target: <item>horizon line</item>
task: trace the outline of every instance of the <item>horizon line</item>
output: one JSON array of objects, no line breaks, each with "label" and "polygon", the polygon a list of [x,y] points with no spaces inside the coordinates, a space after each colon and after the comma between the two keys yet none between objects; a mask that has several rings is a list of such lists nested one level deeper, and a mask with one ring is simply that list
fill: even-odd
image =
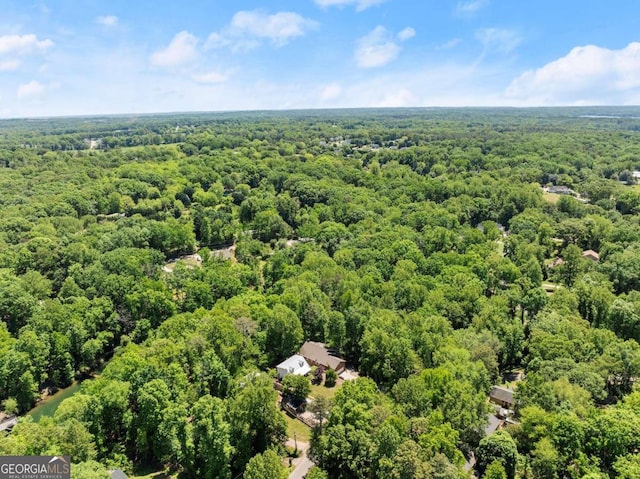
[{"label": "horizon line", "polygon": [[529,110],[576,109],[605,109],[609,108],[624,109],[635,109],[640,108],[640,104],[636,105],[550,105],[528,106],[489,105],[479,106],[413,106],[391,107],[308,107],[277,109],[241,109],[219,110],[196,110],[144,112],[114,113],[98,113],[24,116],[6,117],[0,117],[0,122],[24,120],[86,119],[107,118],[120,118],[189,115],[216,115],[240,113],[271,113],[305,112],[358,111],[394,111],[403,110],[407,111],[414,110],[484,110],[488,109],[497,110]]}]

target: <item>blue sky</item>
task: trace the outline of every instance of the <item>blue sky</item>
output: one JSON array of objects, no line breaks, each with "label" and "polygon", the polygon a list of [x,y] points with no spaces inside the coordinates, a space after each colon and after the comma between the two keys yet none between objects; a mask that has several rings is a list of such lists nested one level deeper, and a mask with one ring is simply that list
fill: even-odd
[{"label": "blue sky", "polygon": [[395,106],[527,106],[555,105],[640,104],[640,2],[628,0],[535,0],[308,0],[244,1],[188,0],[182,3],[159,0],[0,0],[0,117],[182,111]]}]

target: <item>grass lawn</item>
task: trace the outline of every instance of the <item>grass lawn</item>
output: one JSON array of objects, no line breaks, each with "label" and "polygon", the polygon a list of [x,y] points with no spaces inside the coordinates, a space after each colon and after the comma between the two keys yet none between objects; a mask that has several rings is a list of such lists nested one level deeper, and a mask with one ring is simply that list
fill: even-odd
[{"label": "grass lawn", "polygon": [[134,479],[177,479],[177,473],[172,475],[170,473],[168,470],[162,468],[160,469],[156,466],[143,466],[136,470],[135,470],[133,475],[128,476],[129,478]]},{"label": "grass lawn", "polygon": [[186,258],[188,259],[179,259],[176,261],[169,262],[164,265],[165,268],[170,271],[173,272],[174,269],[177,263],[180,262],[187,266],[189,268],[196,268],[200,267],[200,265],[195,259],[191,258]]},{"label": "grass lawn", "polygon": [[295,431],[297,440],[305,442],[309,442],[311,437],[311,429],[304,424],[300,421],[291,417],[283,411],[282,413],[285,418],[287,425],[287,434],[289,438],[294,438],[294,433]]},{"label": "grass lawn", "polygon": [[336,385],[332,388],[328,388],[323,385],[312,385],[310,395],[311,397],[322,396],[326,397],[328,399],[332,399],[339,388],[340,388],[342,381],[343,380],[339,379]]},{"label": "grass lawn", "polygon": [[556,204],[560,198],[561,196],[562,195],[552,193],[544,192],[543,191],[543,195],[544,199],[551,203]]}]

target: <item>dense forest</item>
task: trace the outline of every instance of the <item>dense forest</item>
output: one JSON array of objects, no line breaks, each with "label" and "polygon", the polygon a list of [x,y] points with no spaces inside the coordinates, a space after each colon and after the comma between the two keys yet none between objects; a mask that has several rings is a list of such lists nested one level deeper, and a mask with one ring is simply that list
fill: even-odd
[{"label": "dense forest", "polygon": [[[360,377],[340,384],[329,399],[316,398],[313,410],[319,421],[310,433],[311,479],[386,478],[591,478],[640,478],[640,346],[640,184],[640,110],[631,108],[567,108],[559,109],[425,109],[264,112],[0,121],[0,411],[21,416],[11,433],[0,433],[0,455],[70,454],[75,478],[100,478],[116,467],[132,473],[142,466],[156,465],[181,478],[287,478],[287,423],[274,386],[275,366],[297,351],[305,340],[323,342],[336,351]],[[80,392],[62,402],[53,416],[35,421],[26,414],[46,393],[84,378]],[[514,390],[514,405],[500,429],[487,435],[488,416],[496,412],[487,398],[494,384]]]}]

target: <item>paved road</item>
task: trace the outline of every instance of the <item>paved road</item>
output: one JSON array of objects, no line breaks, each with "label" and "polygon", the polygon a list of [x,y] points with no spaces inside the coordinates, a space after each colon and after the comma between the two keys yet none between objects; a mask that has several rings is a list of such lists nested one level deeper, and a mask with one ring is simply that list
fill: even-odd
[{"label": "paved road", "polygon": [[299,461],[294,470],[290,474],[288,479],[303,479],[308,472],[310,468],[314,466],[314,464],[305,454],[298,459]]},{"label": "paved road", "polygon": [[[298,448],[301,452],[300,457],[293,459],[292,463],[295,467],[293,471],[289,474],[289,479],[303,479],[311,467],[315,464],[307,457],[306,453],[309,447],[309,443],[298,441],[297,444]],[[291,447],[295,447],[295,442],[291,439],[289,439],[286,444],[286,445]]]}]

